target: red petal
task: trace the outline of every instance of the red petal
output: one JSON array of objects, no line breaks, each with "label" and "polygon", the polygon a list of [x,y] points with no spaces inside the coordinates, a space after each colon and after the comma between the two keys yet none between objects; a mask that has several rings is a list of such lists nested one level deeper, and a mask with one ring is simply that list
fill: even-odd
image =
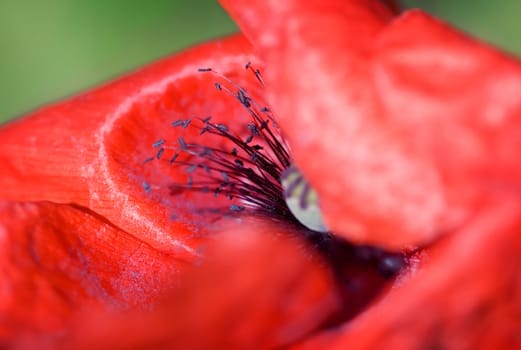
[{"label": "red petal", "polygon": [[469,39],[419,11],[411,11],[390,23],[390,14],[379,1],[270,1],[222,0],[264,59],[268,68],[265,75],[272,106],[291,144],[295,161],[318,191],[326,221],[332,230],[355,241],[379,244],[393,248],[428,242],[438,234],[462,224],[477,207],[490,190],[483,183],[498,183],[505,188],[517,187],[520,173],[514,151],[521,143],[521,135],[518,116],[521,110],[521,76],[518,62]]},{"label": "red petal", "polygon": [[53,204],[48,202],[32,203],[0,202],[0,310],[0,339],[6,339],[13,335],[19,336],[22,332],[55,332],[62,329],[71,315],[95,305],[114,310],[135,306],[146,307],[170,282],[186,264],[154,249],[142,241],[116,228],[93,213],[74,206]]},{"label": "red petal", "polygon": [[[248,220],[240,226],[229,228],[228,232],[208,247],[203,265],[190,270],[180,287],[173,291],[150,313],[136,312],[121,314],[117,316],[102,314],[82,316],[75,325],[71,337],[66,339],[64,348],[92,348],[101,349],[154,347],[184,349],[267,349],[289,344],[317,328],[333,312],[339,300],[335,292],[333,279],[326,266],[318,259],[312,258],[302,242],[296,239],[280,238],[288,234],[277,225],[268,225],[264,222]],[[243,228],[256,226],[255,234]]]},{"label": "red petal", "polygon": [[[143,165],[145,159],[155,154],[152,144],[162,137],[176,144],[180,128],[172,128],[169,123],[180,118],[214,116],[223,120],[244,118],[246,114],[238,102],[216,91],[214,87],[215,75],[197,72],[199,67],[211,67],[232,77],[239,82],[248,85],[244,64],[253,59],[249,44],[240,36],[203,45],[155,63],[120,80],[56,105],[44,108],[25,118],[7,125],[0,130],[0,162],[3,168],[0,180],[0,198],[18,201],[51,201],[57,203],[71,203],[88,208],[122,229],[161,250],[175,253],[178,258],[191,259],[196,255],[194,248],[204,234],[204,225],[209,225],[210,218],[192,218],[193,207],[187,200],[189,194],[173,197],[167,192],[165,184],[175,180],[186,181],[184,173],[160,162]],[[154,186],[163,186],[160,190],[147,194],[141,186],[145,181]]]},{"label": "red petal", "polygon": [[521,298],[521,280],[519,271],[521,244],[521,209],[520,204],[503,199],[490,205],[491,209],[481,212],[473,223],[457,234],[443,240],[428,253],[424,266],[417,275],[395,289],[380,303],[371,308],[351,323],[340,329],[333,330],[314,337],[294,348],[303,349],[418,349],[422,348],[455,349],[516,349],[521,347]]}]

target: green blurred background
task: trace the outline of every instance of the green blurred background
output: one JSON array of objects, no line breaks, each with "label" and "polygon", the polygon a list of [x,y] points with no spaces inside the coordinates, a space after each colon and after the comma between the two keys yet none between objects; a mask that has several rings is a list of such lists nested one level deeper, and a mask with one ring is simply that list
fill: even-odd
[{"label": "green blurred background", "polygon": [[[0,122],[15,117],[40,105],[75,93],[109,79],[143,64],[195,43],[236,31],[235,26],[214,0],[157,0],[148,2],[135,0],[19,0],[0,0]],[[408,7],[421,7],[470,32],[515,53],[521,53],[521,20],[521,0],[492,1],[488,0],[406,0],[401,2]]]}]

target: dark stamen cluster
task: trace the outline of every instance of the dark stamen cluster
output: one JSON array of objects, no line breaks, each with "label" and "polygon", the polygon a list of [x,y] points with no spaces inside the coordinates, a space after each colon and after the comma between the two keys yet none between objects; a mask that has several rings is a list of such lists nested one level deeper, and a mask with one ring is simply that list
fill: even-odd
[{"label": "dark stamen cluster", "polygon": [[[204,141],[194,143],[186,141],[182,136],[178,137],[175,152],[168,160],[172,166],[183,167],[188,179],[186,183],[174,183],[170,184],[172,195],[186,190],[212,194],[216,197],[222,195],[237,201],[229,206],[230,211],[242,211],[249,207],[268,212],[272,215],[287,220],[295,220],[284,200],[280,179],[282,173],[291,163],[287,145],[279,133],[269,108],[259,105],[246,90],[211,68],[201,68],[199,72],[215,74],[223,83],[214,83],[217,90],[225,92],[237,100],[244,108],[250,116],[251,120],[246,126],[246,133],[241,135],[224,124],[213,122],[211,117],[200,119],[180,119],[172,122],[172,128],[198,128],[200,138],[209,133],[227,140],[230,147],[226,149],[206,146]],[[166,145],[164,140],[160,139],[152,145],[157,151],[154,157],[147,158],[145,162],[162,159]],[[260,84],[263,84],[261,72],[248,63],[245,68],[253,73]]]}]

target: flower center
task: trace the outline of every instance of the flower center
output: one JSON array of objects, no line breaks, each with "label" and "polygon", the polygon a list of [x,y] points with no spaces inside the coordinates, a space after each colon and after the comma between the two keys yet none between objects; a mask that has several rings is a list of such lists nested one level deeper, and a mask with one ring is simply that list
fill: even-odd
[{"label": "flower center", "polygon": [[[270,218],[293,224],[294,232],[304,237],[313,250],[325,258],[338,282],[338,286],[345,300],[345,308],[330,325],[345,321],[364,309],[375,296],[407,266],[408,258],[406,254],[386,252],[376,247],[356,246],[329,232],[322,219],[318,196],[299,170],[292,164],[289,147],[280,132],[271,110],[253,99],[244,88],[209,67],[198,70],[203,74],[214,74],[220,82],[215,83],[216,89],[231,96],[242,105],[251,118],[247,125],[229,126],[213,121],[212,117],[179,119],[172,122],[172,127],[184,129],[195,128],[190,139],[179,135],[172,145],[163,138],[154,143],[155,154],[144,161],[163,161],[172,166],[180,167],[186,176],[186,182],[174,182],[170,184],[171,195],[187,191],[201,192],[215,197],[224,196],[230,201],[228,212],[233,215],[244,215],[248,212],[262,214]],[[260,84],[263,85],[262,74],[248,63],[245,68],[252,72]],[[205,144],[204,137],[214,137],[214,142]],[[153,188],[144,182],[143,189],[149,193]]]}]

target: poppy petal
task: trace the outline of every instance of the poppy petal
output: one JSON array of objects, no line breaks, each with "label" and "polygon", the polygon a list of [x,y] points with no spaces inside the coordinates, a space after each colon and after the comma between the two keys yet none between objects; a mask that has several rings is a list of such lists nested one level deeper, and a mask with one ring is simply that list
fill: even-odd
[{"label": "poppy petal", "polygon": [[112,310],[125,309],[131,306],[146,307],[160,291],[165,289],[186,263],[158,251],[142,241],[118,229],[94,213],[74,205],[53,204],[48,202],[22,203],[0,201],[0,278],[2,282],[0,289],[0,340],[25,333],[42,332],[52,333],[61,331],[70,315],[96,305]]},{"label": "poppy petal", "polygon": [[331,230],[356,242],[377,244],[396,249],[413,244],[424,244],[462,224],[480,204],[487,191],[485,182],[518,186],[519,170],[514,170],[516,159],[512,152],[521,142],[518,116],[521,109],[521,71],[517,61],[469,38],[418,10],[406,12],[395,20],[379,1],[288,1],[283,3],[271,1],[222,0],[224,4],[264,59],[268,68],[265,75],[271,104],[291,145],[295,161],[319,194],[325,220]]},{"label": "poppy petal", "polygon": [[214,241],[207,246],[205,258],[201,265],[190,268],[179,286],[169,293],[152,311],[113,314],[99,313],[84,314],[77,319],[67,337],[60,340],[64,348],[130,349],[151,347],[189,349],[262,349],[278,347],[289,344],[301,338],[324,323],[340,304],[332,275],[325,264],[317,257],[312,257],[303,242],[295,238],[289,238],[279,225],[270,225],[264,221],[245,219],[248,227],[261,227],[261,229],[248,230],[242,225],[231,226]]},{"label": "poppy petal", "polygon": [[[43,108],[24,118],[10,123],[0,130],[0,162],[3,168],[0,180],[0,198],[15,201],[50,201],[56,203],[71,203],[90,209],[118,227],[158,249],[176,254],[180,258],[191,260],[198,254],[194,248],[204,234],[204,225],[210,225],[210,218],[194,218],[189,194],[181,194],[174,198],[168,193],[167,184],[175,180],[186,181],[186,175],[179,167],[169,166],[168,161],[143,164],[148,157],[157,155],[153,145],[158,139],[165,138],[176,143],[184,128],[174,128],[170,124],[177,119],[215,115],[222,120],[240,120],[247,115],[238,102],[217,91],[214,86],[215,76],[198,72],[198,68],[211,67],[247,86],[255,78],[247,78],[243,64],[254,59],[249,43],[239,35],[228,39],[208,43],[158,62],[105,86],[56,105]],[[155,185],[161,189],[148,193],[146,187]],[[187,131],[188,137],[195,137],[196,132]]]}]

